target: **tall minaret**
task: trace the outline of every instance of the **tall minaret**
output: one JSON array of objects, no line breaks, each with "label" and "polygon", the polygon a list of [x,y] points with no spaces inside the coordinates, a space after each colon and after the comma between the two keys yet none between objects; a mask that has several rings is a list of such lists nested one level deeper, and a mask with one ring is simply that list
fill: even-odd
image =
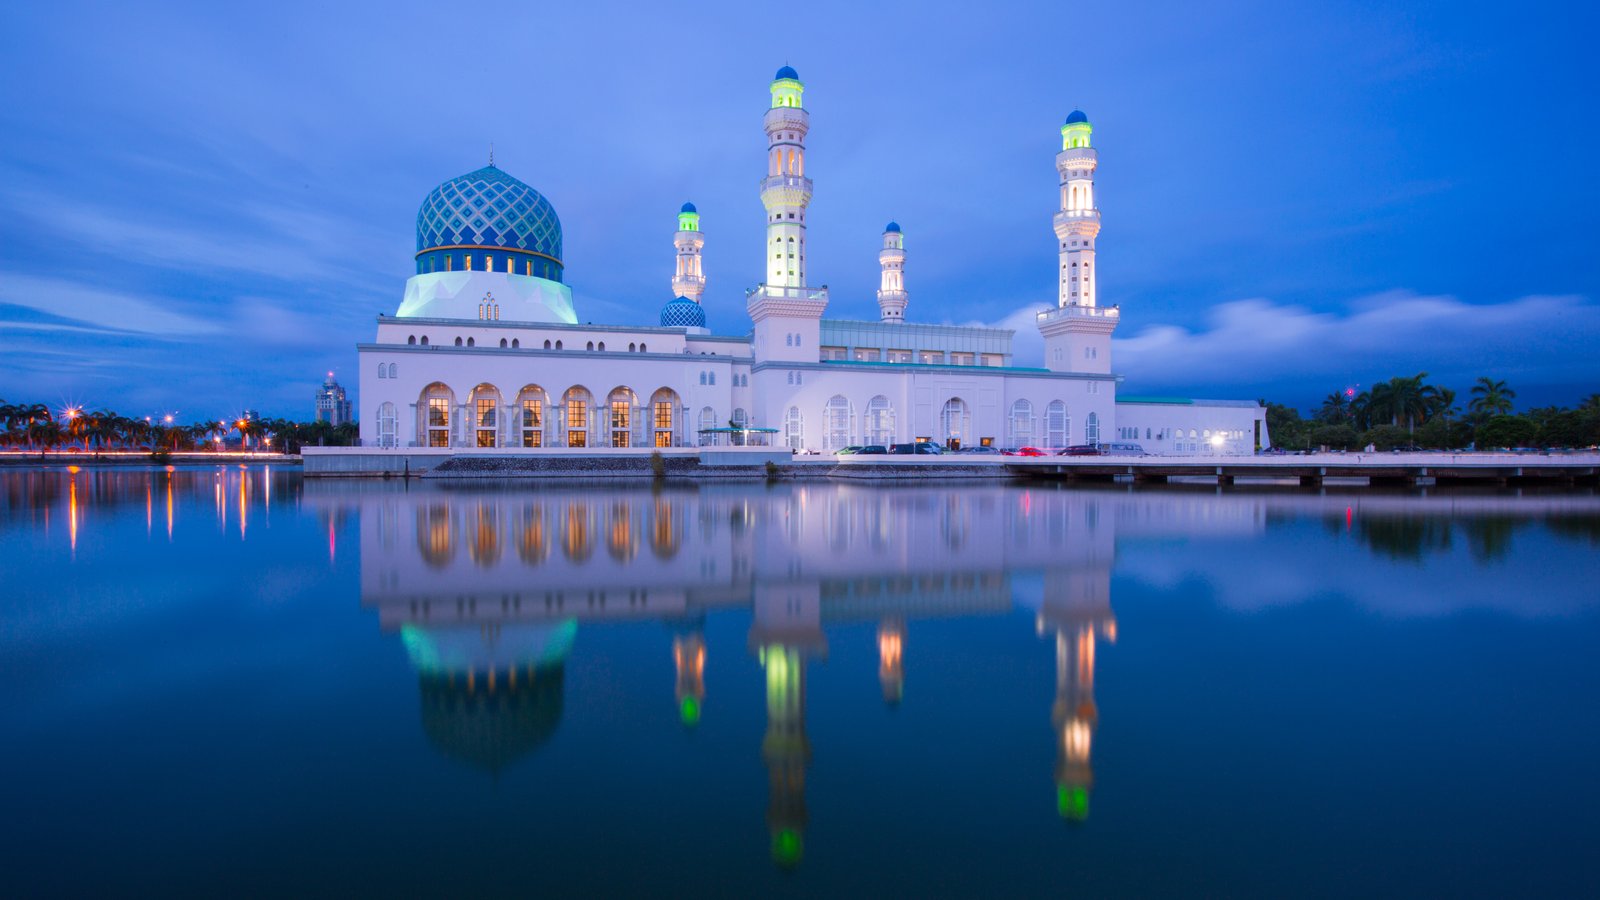
[{"label": "tall minaret", "polygon": [[764,126],[768,139],[768,172],[761,185],[761,197],[767,213],[767,284],[792,288],[805,286],[805,212],[812,194],[812,181],[805,176],[804,141],[809,129],[809,114],[802,108],[801,99],[804,87],[794,69],[786,65],[778,70],[770,87],[771,105],[764,118]]},{"label": "tall minaret", "polygon": [[699,227],[699,216],[693,203],[685,202],[678,215],[678,229],[674,237],[674,244],[677,251],[676,268],[672,281],[673,297],[685,297],[701,304],[705,285],[701,254],[704,244],[704,236]]},{"label": "tall minaret", "polygon": [[809,113],[800,105],[804,87],[794,69],[786,65],[778,70],[770,86],[771,104],[762,118],[768,141],[767,173],[760,183],[760,196],[766,211],[764,282],[747,292],[747,310],[752,318],[755,355],[762,360],[781,363],[810,363],[819,360],[820,320],[827,307],[827,288],[806,286],[806,212],[812,193],[812,181],[806,176],[804,140],[809,130]]},{"label": "tall minaret", "polygon": [[1083,111],[1074,110],[1061,129],[1063,148],[1056,158],[1056,167],[1060,176],[1060,210],[1054,218],[1054,227],[1060,246],[1059,306],[1096,306],[1096,283],[1094,242],[1100,229],[1100,215],[1094,200],[1094,175],[1097,165],[1097,153],[1090,145],[1092,127]]},{"label": "tall minaret", "polygon": [[883,246],[879,254],[881,269],[881,281],[877,299],[881,314],[881,321],[887,323],[900,323],[904,321],[904,311],[909,300],[904,281],[904,269],[905,255],[902,231],[897,222],[891,221],[883,231]]},{"label": "tall minaret", "polygon": [[1097,153],[1090,145],[1091,126],[1084,112],[1074,110],[1061,128],[1062,149],[1055,158],[1060,180],[1060,209],[1052,220],[1059,247],[1058,307],[1039,314],[1038,324],[1045,341],[1045,364],[1051,371],[1106,375],[1110,374],[1110,338],[1120,319],[1119,308],[1098,306],[1098,273],[1095,267],[1095,242],[1100,229],[1100,215],[1094,198],[1094,176],[1097,166]]}]

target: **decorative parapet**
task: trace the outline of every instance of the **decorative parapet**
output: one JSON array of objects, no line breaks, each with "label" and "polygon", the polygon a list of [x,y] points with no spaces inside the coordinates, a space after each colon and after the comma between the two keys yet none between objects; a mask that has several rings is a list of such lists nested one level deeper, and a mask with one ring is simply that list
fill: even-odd
[{"label": "decorative parapet", "polygon": [[812,318],[820,319],[828,305],[828,290],[826,286],[818,288],[806,287],[790,287],[762,284],[747,292],[747,308],[753,320],[758,322],[769,316]]}]

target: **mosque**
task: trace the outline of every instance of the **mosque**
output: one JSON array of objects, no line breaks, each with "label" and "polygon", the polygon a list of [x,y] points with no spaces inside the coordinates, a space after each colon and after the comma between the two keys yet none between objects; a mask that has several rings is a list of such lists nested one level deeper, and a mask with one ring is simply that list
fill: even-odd
[{"label": "mosque", "polygon": [[953,448],[975,445],[1061,447],[1137,441],[1149,453],[1193,455],[1249,454],[1269,443],[1262,409],[1255,402],[1117,398],[1121,376],[1112,372],[1111,341],[1122,311],[1101,304],[1096,255],[1101,216],[1094,197],[1097,157],[1088,116],[1075,110],[1060,129],[1059,210],[1052,221],[1059,250],[1056,305],[1036,318],[1044,343],[1043,367],[1018,363],[1009,329],[914,322],[909,315],[905,230],[891,221],[881,235],[877,322],[826,318],[830,290],[813,285],[806,268],[807,210],[814,191],[805,156],[810,122],[798,73],[787,65],[777,71],[763,119],[768,163],[760,186],[768,249],[759,283],[745,292],[748,321],[728,322],[729,333],[715,333],[703,302],[707,276],[702,256],[706,240],[695,205],[686,202],[677,215],[672,295],[653,326],[581,324],[564,271],[561,222],[551,203],[535,189],[491,165],[441,184],[424,199],[417,218],[416,270],[394,315],[379,316],[375,341],[360,344],[359,423],[363,447],[502,454],[530,448],[670,448],[736,442],[776,444],[798,451],[832,452],[850,445],[929,441]]}]

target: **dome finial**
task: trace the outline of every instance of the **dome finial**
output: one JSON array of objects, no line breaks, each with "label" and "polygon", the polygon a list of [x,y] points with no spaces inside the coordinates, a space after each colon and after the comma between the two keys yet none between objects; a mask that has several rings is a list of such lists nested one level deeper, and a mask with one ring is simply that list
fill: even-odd
[{"label": "dome finial", "polygon": [[494,167],[494,143],[491,139],[489,150],[488,164],[490,167]]}]

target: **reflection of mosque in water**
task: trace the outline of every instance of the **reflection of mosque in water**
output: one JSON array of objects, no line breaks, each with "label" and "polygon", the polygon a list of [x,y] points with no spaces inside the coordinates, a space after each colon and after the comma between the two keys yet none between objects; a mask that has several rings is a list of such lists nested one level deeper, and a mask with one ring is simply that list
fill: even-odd
[{"label": "reflection of mosque in water", "polygon": [[711,487],[682,492],[545,490],[532,494],[381,490],[337,499],[360,506],[362,603],[376,611],[383,629],[398,631],[420,679],[424,732],[441,753],[494,772],[551,739],[562,715],[564,665],[579,623],[654,619],[669,625],[678,715],[686,727],[699,722],[705,700],[705,616],[725,608],[747,608],[754,616],[747,643],[766,676],[767,729],[760,750],[771,780],[768,813],[773,859],[790,866],[801,858],[806,821],[805,778],[812,754],[804,723],[807,661],[826,652],[828,625],[876,622],[879,684],[885,703],[898,704],[905,694],[908,624],[929,617],[1010,613],[1020,605],[1034,611],[1040,635],[1056,639],[1058,673],[1054,709],[1057,809],[1068,821],[1086,818],[1091,785],[1090,744],[1097,720],[1093,688],[1095,642],[1116,636],[1108,595],[1113,543],[1112,523],[1098,524],[1106,496],[1058,490],[862,490],[830,484],[766,490]]}]

